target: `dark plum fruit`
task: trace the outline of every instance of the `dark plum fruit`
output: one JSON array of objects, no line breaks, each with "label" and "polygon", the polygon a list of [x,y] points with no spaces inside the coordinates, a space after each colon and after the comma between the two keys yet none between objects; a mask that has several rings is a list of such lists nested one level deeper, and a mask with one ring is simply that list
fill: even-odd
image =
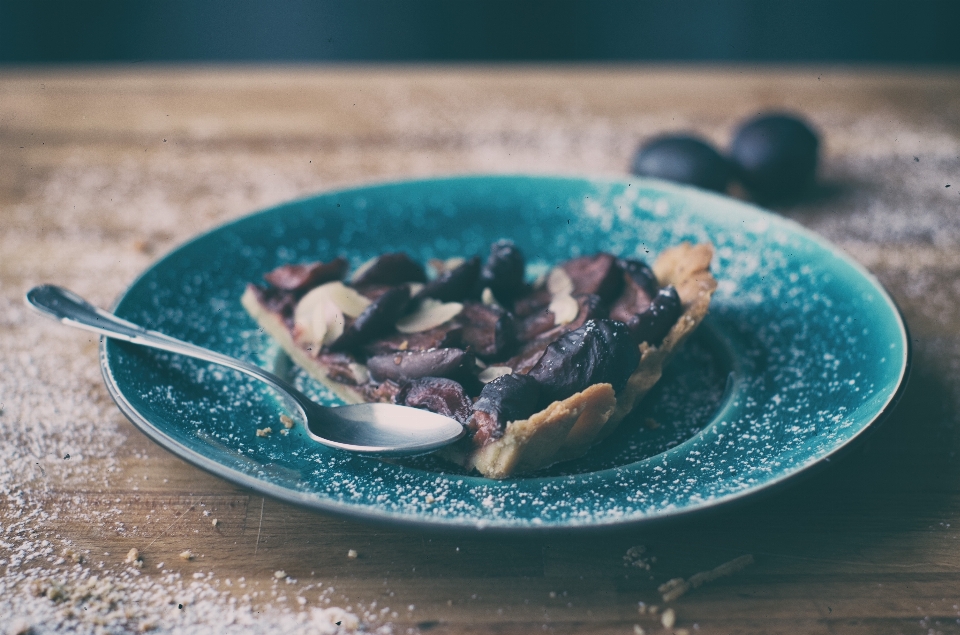
[{"label": "dark plum fruit", "polygon": [[411,334],[399,333],[377,339],[365,345],[364,352],[369,356],[373,356],[408,350],[417,350],[422,351],[437,348],[463,348],[462,344],[463,326],[454,321],[450,321],[426,331]]},{"label": "dark plum fruit", "polygon": [[349,264],[346,259],[339,257],[327,263],[317,262],[281,266],[264,275],[265,279],[274,287],[278,289],[303,293],[323,283],[341,279],[345,275]]},{"label": "dark plum fruit", "polygon": [[477,401],[473,405],[473,415],[469,423],[475,444],[481,446],[490,441],[499,438],[508,422],[524,419],[537,412],[540,388],[538,382],[528,375],[506,374],[495,379],[484,386]]},{"label": "dark plum fruit", "polygon": [[404,253],[386,253],[368,262],[354,273],[351,283],[355,288],[370,285],[396,285],[406,282],[426,283],[427,279],[426,274],[422,266]]},{"label": "dark plum fruit", "polygon": [[392,331],[394,323],[402,315],[410,300],[410,294],[408,286],[400,286],[389,290],[372,303],[351,323],[345,329],[341,336],[330,345],[330,351],[341,351],[354,350],[368,342]]},{"label": "dark plum fruit", "polygon": [[566,334],[548,346],[540,359],[528,374],[540,383],[540,405],[545,406],[555,401],[564,399],[594,384],[601,383],[610,383],[616,391],[622,389],[640,361],[639,350],[626,326],[621,321],[605,320],[588,320],[582,327]]},{"label": "dark plum fruit", "polygon": [[561,266],[570,278],[574,285],[573,295],[598,295],[602,302],[607,303],[616,298],[623,288],[624,284],[623,272],[620,268],[617,259],[610,254],[600,253],[595,255],[576,258],[564,262]]},{"label": "dark plum fruit", "polygon": [[726,158],[706,142],[695,137],[682,135],[669,135],[656,138],[643,144],[638,150],[633,159],[632,172],[637,175],[654,177],[691,185],[720,192],[725,192],[732,174],[732,169]]},{"label": "dark plum fruit", "polygon": [[626,323],[634,342],[638,345],[644,341],[653,346],[659,346],[664,338],[679,318],[683,311],[681,300],[675,288],[671,285],[661,289],[653,299],[647,310],[637,314]]},{"label": "dark plum fruit", "polygon": [[819,141],[817,134],[803,121],[787,114],[765,114],[749,120],[738,129],[731,144],[730,157],[738,172],[738,178],[754,198],[762,202],[773,202],[796,197],[813,183],[817,166]]},{"label": "dark plum fruit", "polygon": [[432,298],[445,302],[461,301],[465,299],[469,299],[474,296],[481,271],[481,266],[479,257],[473,257],[454,269],[444,272],[423,287],[413,299],[418,302],[424,298]]},{"label": "dark plum fruit", "polygon": [[422,351],[403,351],[370,357],[367,361],[367,366],[372,377],[379,382],[390,380],[400,383],[424,377],[436,377],[459,378],[474,367],[474,357],[463,350],[454,348],[441,348]]},{"label": "dark plum fruit", "polygon": [[512,314],[498,306],[490,306],[473,302],[463,303],[463,310],[458,318],[464,323],[462,335],[463,342],[479,357],[490,360],[501,358],[512,348],[516,341],[514,319]]},{"label": "dark plum fruit", "polygon": [[402,386],[394,399],[397,404],[423,409],[453,418],[461,423],[466,424],[471,414],[471,402],[460,383],[447,378],[433,377],[424,377],[409,382]]},{"label": "dark plum fruit", "polygon": [[525,260],[521,251],[510,240],[501,240],[492,244],[489,256],[481,271],[480,282],[481,286],[490,288],[496,299],[500,302],[508,306],[512,304],[514,298],[522,293],[525,289],[524,275],[525,271]]}]

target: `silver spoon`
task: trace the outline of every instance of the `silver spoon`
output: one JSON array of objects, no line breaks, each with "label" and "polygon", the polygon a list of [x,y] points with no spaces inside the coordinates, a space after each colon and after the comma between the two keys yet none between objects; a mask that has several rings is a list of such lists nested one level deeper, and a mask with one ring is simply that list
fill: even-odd
[{"label": "silver spoon", "polygon": [[389,456],[399,456],[421,454],[452,443],[465,435],[466,427],[451,418],[423,410],[391,404],[374,403],[324,408],[277,376],[255,365],[144,328],[115,316],[92,305],[68,290],[52,285],[41,285],[30,290],[26,295],[28,305],[65,324],[129,342],[196,358],[240,371],[262,381],[280,393],[292,410],[299,413],[311,438],[325,445],[355,452]]}]

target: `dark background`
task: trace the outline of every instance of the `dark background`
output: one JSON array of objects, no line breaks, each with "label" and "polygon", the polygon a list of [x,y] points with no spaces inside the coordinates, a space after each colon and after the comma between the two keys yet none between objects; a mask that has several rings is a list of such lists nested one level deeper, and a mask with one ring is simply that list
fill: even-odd
[{"label": "dark background", "polygon": [[491,61],[652,61],[787,62],[819,61],[953,65],[960,63],[960,1],[954,0],[633,0],[207,0],[0,0],[0,63],[183,62],[395,61],[400,62]]}]

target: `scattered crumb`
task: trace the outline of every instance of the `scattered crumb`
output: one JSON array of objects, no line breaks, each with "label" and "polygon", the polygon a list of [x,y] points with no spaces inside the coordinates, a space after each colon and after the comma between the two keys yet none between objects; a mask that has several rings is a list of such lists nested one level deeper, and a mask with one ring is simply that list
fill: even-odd
[{"label": "scattered crumb", "polygon": [[131,564],[138,568],[142,568],[143,564],[142,558],[140,557],[139,552],[137,548],[131,548],[127,554],[125,558],[125,562]]},{"label": "scattered crumb", "polygon": [[649,571],[651,568],[651,563],[656,560],[643,555],[648,551],[644,545],[638,545],[629,548],[623,557],[624,567],[635,567]]},{"label": "scattered crumb", "polygon": [[256,437],[266,437],[272,433],[272,428],[268,426],[264,428],[256,430]]},{"label": "scattered crumb", "polygon": [[286,414],[281,414],[279,418],[285,429],[289,429],[294,427],[294,420]]},{"label": "scattered crumb", "polygon": [[649,614],[654,615],[656,615],[659,611],[659,607],[656,605],[649,605],[648,610]]},{"label": "scattered crumb", "polygon": [[683,577],[678,577],[669,580],[658,587],[658,591],[665,602],[670,602],[678,598],[686,592],[690,588],[688,583]]},{"label": "scattered crumb", "polygon": [[349,549],[347,553],[347,557],[353,559],[359,558],[358,557],[358,552],[353,549]]},{"label": "scattered crumb", "polygon": [[680,628],[682,629],[675,629],[673,633],[675,634],[673,635],[689,635],[689,630],[684,628]]},{"label": "scattered crumb", "polygon": [[634,635],[645,635],[645,631],[640,625],[636,624],[635,624],[633,628]]},{"label": "scattered crumb", "polygon": [[289,430],[287,429],[282,429],[279,431],[282,436],[286,436],[289,434]]},{"label": "scattered crumb", "polygon": [[551,599],[555,599],[557,596],[556,592],[552,591],[548,594]]},{"label": "scattered crumb", "polygon": [[285,578],[287,574],[286,574],[284,570],[278,570],[274,572],[274,577],[277,579],[281,579]]},{"label": "scattered crumb", "polygon": [[675,625],[676,621],[676,614],[673,608],[669,608],[664,611],[661,617],[661,622],[664,628],[670,629]]},{"label": "scattered crumb", "polygon": [[185,550],[179,554],[179,559],[190,561],[188,560],[193,560],[195,556],[194,555],[191,550]]},{"label": "scattered crumb", "polygon": [[78,552],[70,548],[65,548],[62,552],[63,557],[72,561],[76,563],[83,563],[84,559],[82,555]]},{"label": "scattered crumb", "polygon": [[641,601],[639,602],[638,603],[638,613],[641,615],[645,615],[647,612],[647,607],[645,603]]},{"label": "scattered crumb", "polygon": [[425,498],[425,502],[428,504],[431,504],[435,502],[435,497],[431,494],[427,494]]},{"label": "scattered crumb", "polygon": [[677,599],[691,589],[695,589],[704,583],[718,578],[736,573],[753,562],[753,555],[747,554],[722,564],[711,570],[696,573],[686,580],[682,578],[674,578],[661,585],[658,590],[662,595],[663,601],[670,602]]},{"label": "scattered crumb", "polygon": [[213,518],[212,521],[212,525],[213,527],[217,527],[219,524],[219,522],[217,518]]}]

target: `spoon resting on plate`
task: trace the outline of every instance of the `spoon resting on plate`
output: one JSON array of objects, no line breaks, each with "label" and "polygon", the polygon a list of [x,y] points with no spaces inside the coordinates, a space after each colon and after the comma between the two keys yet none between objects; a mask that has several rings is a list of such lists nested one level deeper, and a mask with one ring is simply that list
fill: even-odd
[{"label": "spoon resting on plate", "polygon": [[72,292],[54,285],[42,285],[32,288],[26,295],[26,303],[40,312],[65,324],[121,340],[215,363],[244,373],[265,383],[279,393],[289,409],[299,415],[309,436],[321,444],[354,452],[387,456],[407,456],[425,453],[457,441],[467,432],[465,426],[451,418],[424,410],[386,403],[368,403],[335,407],[320,406],[281,378],[253,364],[146,329],[93,306]]}]

